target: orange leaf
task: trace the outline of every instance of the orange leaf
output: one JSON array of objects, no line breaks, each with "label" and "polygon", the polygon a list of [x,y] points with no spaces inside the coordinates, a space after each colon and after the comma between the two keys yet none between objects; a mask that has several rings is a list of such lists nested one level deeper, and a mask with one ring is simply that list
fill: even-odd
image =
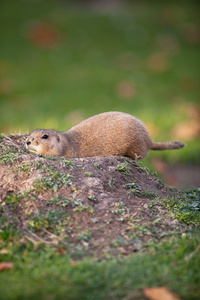
[{"label": "orange leaf", "polygon": [[144,288],[143,290],[143,294],[144,292],[145,296],[151,300],[181,300],[179,296],[176,295],[169,290],[165,287],[155,287],[151,288]]},{"label": "orange leaf", "polygon": [[70,266],[74,266],[80,264],[78,262],[74,261],[73,261],[69,263]]},{"label": "orange leaf", "polygon": [[126,99],[134,97],[136,94],[136,89],[133,83],[128,81],[123,81],[119,83],[117,87],[118,92],[119,96],[123,98],[124,99]]},{"label": "orange leaf", "polygon": [[199,120],[195,120],[188,122],[179,124],[173,128],[172,133],[173,136],[178,139],[190,140],[192,139],[200,136],[200,125]]},{"label": "orange leaf", "polygon": [[66,250],[64,248],[60,247],[59,247],[56,252],[57,255],[64,254],[66,253]]},{"label": "orange leaf", "polygon": [[147,64],[149,69],[154,72],[156,73],[160,73],[164,72],[168,69],[170,65],[169,60],[165,54],[163,53],[153,53],[149,58]]},{"label": "orange leaf", "polygon": [[6,270],[14,268],[14,264],[11,262],[1,262],[0,265],[0,271]]},{"label": "orange leaf", "polygon": [[52,26],[42,22],[37,22],[39,23],[34,23],[30,29],[29,28],[28,36],[31,41],[38,46],[46,48],[50,48],[55,46],[59,43],[60,39],[60,34],[57,29]]}]

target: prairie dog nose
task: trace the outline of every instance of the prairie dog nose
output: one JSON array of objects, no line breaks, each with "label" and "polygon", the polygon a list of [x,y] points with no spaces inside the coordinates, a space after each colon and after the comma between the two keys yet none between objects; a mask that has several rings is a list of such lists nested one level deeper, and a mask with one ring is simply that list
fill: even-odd
[{"label": "prairie dog nose", "polygon": [[32,138],[30,142],[30,140],[28,139],[27,138],[26,144],[29,145],[31,144],[31,141],[33,141],[34,141],[34,138]]}]

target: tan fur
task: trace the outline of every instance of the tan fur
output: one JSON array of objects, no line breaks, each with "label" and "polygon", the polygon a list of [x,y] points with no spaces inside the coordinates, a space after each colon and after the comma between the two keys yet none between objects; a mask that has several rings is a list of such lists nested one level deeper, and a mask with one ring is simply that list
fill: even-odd
[{"label": "tan fur", "polygon": [[[153,143],[144,124],[138,119],[131,115],[121,112],[106,112],[92,117],[83,121],[66,132],[57,132],[53,130],[40,129],[33,131],[27,139],[26,146],[29,151],[39,154],[61,156],[65,156],[68,158],[89,157],[96,156],[123,156],[130,157],[134,159],[140,159],[145,157],[150,149],[155,150],[178,149],[184,147],[184,144],[177,141],[173,142]],[[48,136],[46,139],[44,135]]]}]

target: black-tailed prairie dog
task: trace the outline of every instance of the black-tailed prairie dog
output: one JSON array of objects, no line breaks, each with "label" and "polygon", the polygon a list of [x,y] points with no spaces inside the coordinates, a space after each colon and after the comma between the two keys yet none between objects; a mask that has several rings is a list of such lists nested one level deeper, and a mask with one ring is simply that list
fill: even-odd
[{"label": "black-tailed prairie dog", "polygon": [[144,124],[137,118],[129,114],[121,112],[107,112],[91,117],[79,123],[79,124],[64,132],[58,132],[54,130],[39,129],[32,132],[25,143],[28,151],[38,154],[47,155],[64,156],[67,158],[74,158],[100,156],[121,156],[130,157],[134,159],[141,159],[145,157],[149,150],[157,150],[178,149],[184,147],[183,143],[178,141],[166,142],[153,142]]}]

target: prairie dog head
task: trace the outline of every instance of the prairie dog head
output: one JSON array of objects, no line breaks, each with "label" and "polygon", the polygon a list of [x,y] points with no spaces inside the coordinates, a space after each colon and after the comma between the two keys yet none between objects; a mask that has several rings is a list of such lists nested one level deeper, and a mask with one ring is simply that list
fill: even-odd
[{"label": "prairie dog head", "polygon": [[62,150],[62,141],[63,137],[62,137],[61,133],[57,132],[53,130],[38,129],[38,130],[33,131],[27,139],[26,142],[26,149],[30,152],[37,154],[61,156],[63,151]]}]

